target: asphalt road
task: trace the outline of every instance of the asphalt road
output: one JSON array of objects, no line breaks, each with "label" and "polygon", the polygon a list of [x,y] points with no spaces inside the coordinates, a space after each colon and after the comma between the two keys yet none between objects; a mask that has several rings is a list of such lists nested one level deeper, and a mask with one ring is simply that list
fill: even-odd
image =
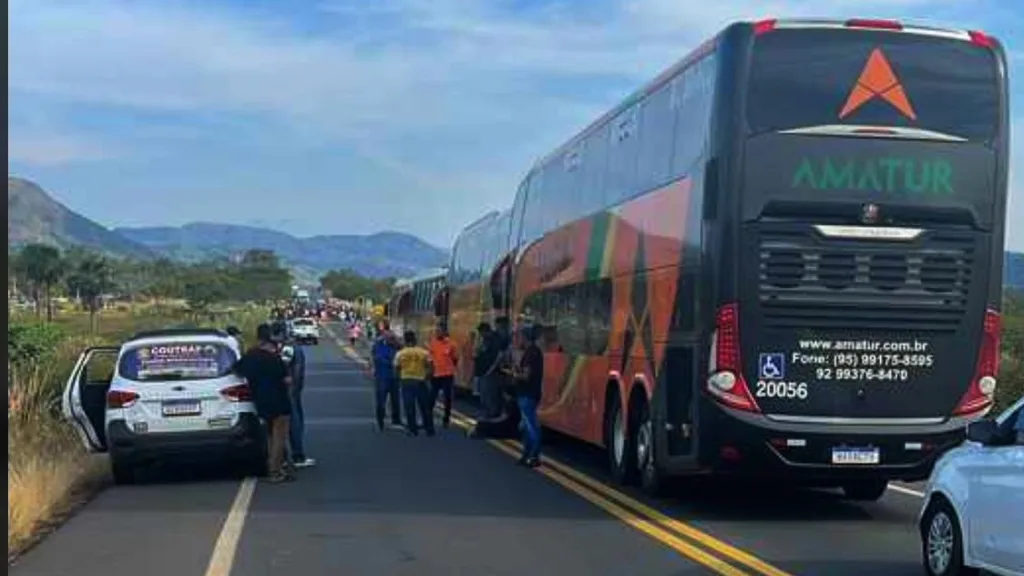
[{"label": "asphalt road", "polygon": [[[409,438],[396,431],[376,432],[372,424],[373,390],[355,359],[326,337],[319,346],[306,348],[309,362],[305,399],[307,418],[307,452],[319,461],[316,467],[300,471],[298,482],[280,485],[241,479],[210,464],[155,471],[142,485],[109,488],[9,569],[14,575],[207,576],[281,574],[512,575],[649,575],[730,574],[919,575],[918,542],[913,526],[920,499],[910,493],[891,491],[879,503],[853,504],[832,493],[767,486],[679,486],[674,496],[653,502],[627,490],[607,488],[599,454],[572,441],[555,438],[545,451],[554,461],[536,471],[517,467],[508,444],[465,439],[462,420],[433,438]],[[460,413],[469,414],[473,406],[459,402]]]}]

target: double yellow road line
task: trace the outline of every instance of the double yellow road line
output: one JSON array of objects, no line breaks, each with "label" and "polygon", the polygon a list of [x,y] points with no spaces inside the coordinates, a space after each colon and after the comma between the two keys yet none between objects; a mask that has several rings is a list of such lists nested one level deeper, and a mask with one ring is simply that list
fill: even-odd
[{"label": "double yellow road line", "polygon": [[[626,524],[719,574],[730,576],[791,576],[790,574],[752,555],[687,524],[673,518],[551,457],[543,456],[543,466],[537,467],[535,471],[612,515]],[[510,456],[518,458],[523,448],[518,441],[489,439],[487,443]],[[475,420],[457,411],[453,411],[452,423],[466,430],[475,425]],[[338,340],[344,352],[353,360],[365,365],[367,361],[348,345]]]}]

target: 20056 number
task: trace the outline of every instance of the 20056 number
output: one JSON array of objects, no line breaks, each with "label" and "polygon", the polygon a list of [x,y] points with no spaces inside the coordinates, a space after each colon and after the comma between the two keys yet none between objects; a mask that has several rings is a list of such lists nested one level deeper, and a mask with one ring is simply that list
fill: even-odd
[{"label": "20056 number", "polygon": [[794,398],[803,400],[808,398],[808,387],[806,382],[758,381],[756,384],[756,389],[755,396],[763,398]]}]

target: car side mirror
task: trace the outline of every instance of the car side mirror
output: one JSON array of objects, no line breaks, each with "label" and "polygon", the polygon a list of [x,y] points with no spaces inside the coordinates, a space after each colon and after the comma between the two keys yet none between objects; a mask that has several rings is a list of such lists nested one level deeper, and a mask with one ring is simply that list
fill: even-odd
[{"label": "car side mirror", "polygon": [[971,441],[985,446],[994,444],[998,441],[999,429],[997,424],[994,420],[988,419],[983,419],[968,424],[967,429],[967,439]]}]

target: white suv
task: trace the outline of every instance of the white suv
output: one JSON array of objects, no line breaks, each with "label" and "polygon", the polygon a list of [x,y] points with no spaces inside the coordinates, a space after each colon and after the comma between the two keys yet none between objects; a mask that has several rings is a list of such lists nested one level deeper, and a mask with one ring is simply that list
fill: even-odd
[{"label": "white suv", "polygon": [[139,465],[174,456],[214,456],[245,467],[247,474],[263,475],[266,464],[266,436],[251,399],[251,391],[244,380],[231,372],[240,353],[236,339],[224,332],[213,329],[169,329],[137,334],[117,347],[91,347],[81,354],[67,382],[62,401],[64,415],[77,431],[88,451],[96,453],[109,452],[115,483],[131,483]]},{"label": "white suv", "polygon": [[995,418],[975,421],[967,426],[967,442],[943,455],[936,464],[927,486],[919,520],[925,573],[935,576],[952,576],[977,573],[979,568],[998,575],[1024,575],[1024,453],[1024,398]]},{"label": "white suv", "polygon": [[314,345],[318,344],[320,333],[318,324],[316,320],[311,318],[297,318],[291,322],[291,335],[298,343],[310,343]]}]

